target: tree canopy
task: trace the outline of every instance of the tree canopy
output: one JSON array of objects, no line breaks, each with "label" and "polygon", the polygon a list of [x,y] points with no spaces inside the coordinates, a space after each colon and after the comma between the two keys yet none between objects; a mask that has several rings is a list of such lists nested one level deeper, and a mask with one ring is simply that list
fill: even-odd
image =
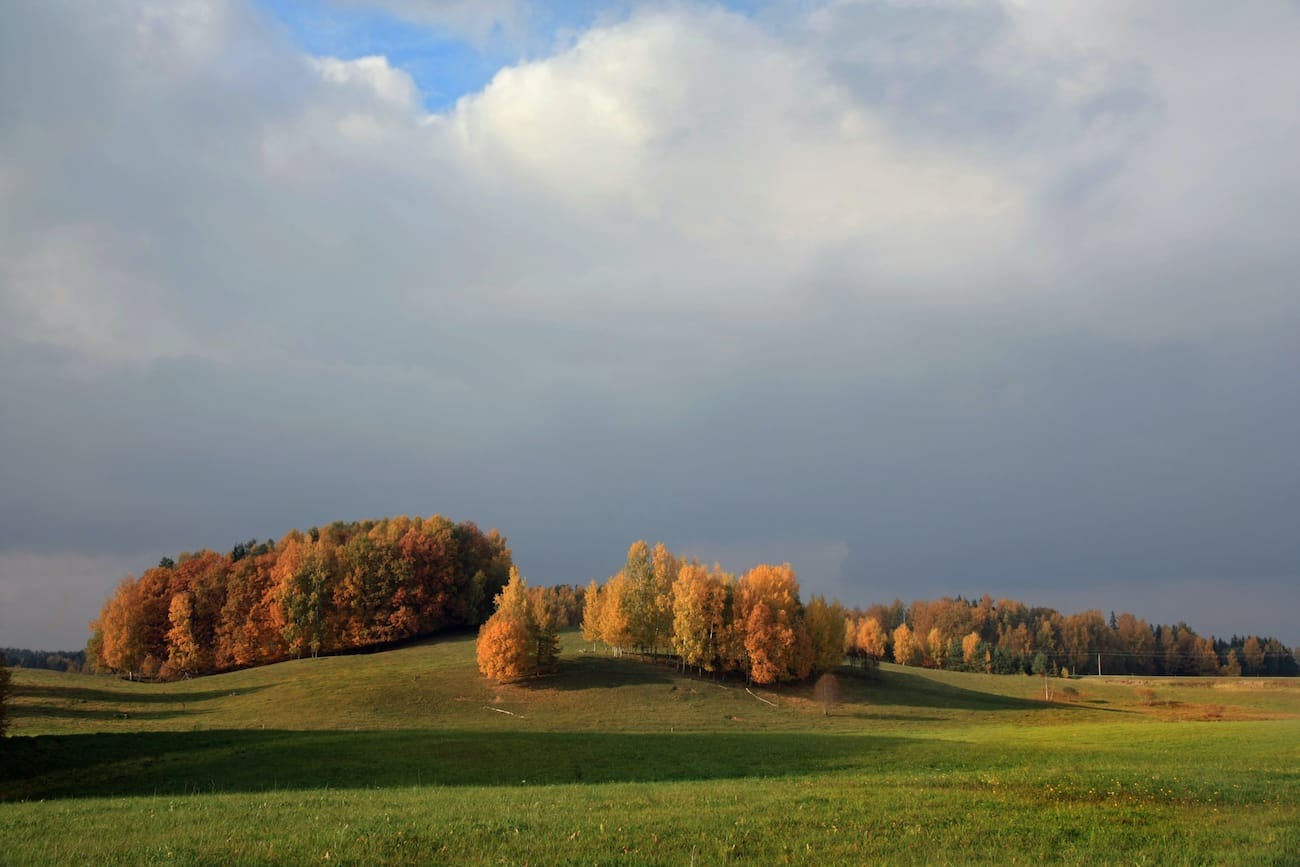
[{"label": "tree canopy", "polygon": [[277,543],[241,542],[225,555],[207,550],[166,558],[139,576],[123,579],[94,622],[86,656],[96,668],[134,676],[174,678],[272,662],[288,657],[370,647],[480,623],[490,614],[493,597],[504,587],[513,564],[505,538],[494,529],[485,533],[471,522],[456,523],[437,515],[428,518],[400,516],[289,532]]}]

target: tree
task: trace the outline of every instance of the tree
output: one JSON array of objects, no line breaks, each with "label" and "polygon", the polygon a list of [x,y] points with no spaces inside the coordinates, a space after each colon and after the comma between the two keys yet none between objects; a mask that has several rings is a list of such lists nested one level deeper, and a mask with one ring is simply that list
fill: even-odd
[{"label": "tree", "polygon": [[488,677],[502,682],[535,675],[553,666],[558,652],[555,611],[545,592],[531,593],[517,569],[511,567],[509,580],[496,599],[496,610],[480,630],[476,651],[480,671]]},{"label": "tree", "polygon": [[981,641],[979,633],[973,631],[965,636],[962,640],[962,648],[963,660],[967,666],[977,667],[984,661],[979,658],[979,653]]},{"label": "tree", "polygon": [[914,637],[911,628],[904,623],[898,626],[893,632],[894,646],[894,658],[896,663],[903,665],[916,666],[921,664],[923,656],[921,647]]},{"label": "tree", "polygon": [[1245,640],[1242,653],[1245,663],[1245,673],[1251,675],[1265,675],[1265,654],[1263,645],[1257,636],[1252,635]]},{"label": "tree", "polygon": [[838,602],[827,603],[823,597],[814,595],[805,608],[804,617],[812,645],[812,669],[818,672],[828,672],[842,664],[844,659],[845,632],[846,632],[844,607]]},{"label": "tree", "polygon": [[558,629],[563,615],[559,598],[553,588],[533,588],[529,597],[535,655],[534,673],[548,672],[554,669],[558,663],[559,649]]},{"label": "tree", "polygon": [[593,644],[601,640],[601,633],[600,629],[602,597],[598,582],[594,578],[585,591],[581,628],[583,639],[588,642]]},{"label": "tree", "polygon": [[946,663],[949,649],[949,642],[939,627],[935,626],[930,629],[926,641],[926,648],[929,664],[936,668],[944,668]]},{"label": "tree", "polygon": [[168,664],[174,672],[188,674],[197,673],[207,668],[205,648],[201,647],[194,634],[194,614],[193,595],[188,592],[182,592],[172,597],[169,609],[169,620],[171,627],[167,634],[169,649]]},{"label": "tree", "polygon": [[623,649],[630,647],[633,641],[627,610],[627,600],[629,593],[629,582],[624,574],[620,573],[608,581],[601,591],[599,630],[602,642],[614,649],[615,655],[619,655]]},{"label": "tree", "polygon": [[519,679],[529,675],[535,662],[535,644],[531,639],[525,624],[511,618],[491,618],[481,628],[476,648],[476,655],[480,670],[486,677],[501,682]]},{"label": "tree", "polygon": [[833,674],[825,673],[818,679],[814,687],[814,697],[822,704],[824,716],[829,716],[832,708],[839,698],[839,682]]},{"label": "tree", "polygon": [[878,661],[885,658],[887,649],[887,635],[880,621],[874,617],[864,617],[858,624],[857,629],[856,644],[861,653]]},{"label": "tree", "polygon": [[810,673],[813,661],[812,643],[802,615],[797,578],[789,563],[778,566],[763,564],[753,568],[740,579],[735,596],[733,622],[743,624],[744,633],[743,646],[749,661],[749,677],[757,683],[771,683],[781,680],[803,680]]},{"label": "tree", "polygon": [[673,587],[673,611],[672,638],[673,650],[679,655],[683,667],[692,666],[702,671],[706,667],[711,668],[718,651],[714,639],[717,614],[714,610],[715,594],[712,578],[700,563],[692,562],[682,566]]},{"label": "tree", "polygon": [[1236,649],[1230,649],[1227,653],[1226,660],[1221,670],[1222,676],[1235,677],[1240,677],[1242,673],[1241,659]]}]

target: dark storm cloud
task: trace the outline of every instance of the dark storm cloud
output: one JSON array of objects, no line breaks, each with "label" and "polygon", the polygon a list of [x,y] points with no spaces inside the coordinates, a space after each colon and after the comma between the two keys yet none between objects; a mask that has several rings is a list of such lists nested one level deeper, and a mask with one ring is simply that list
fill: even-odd
[{"label": "dark storm cloud", "polygon": [[270,21],[238,3],[117,3],[94,6],[24,5],[0,34],[0,491],[0,643],[73,646],[114,581],[180,549],[229,545],[331,520],[435,510],[505,530],[523,571],[538,582],[603,579],[641,535],[740,569],[759,559],[792,559],[809,587],[851,602],[990,592],[1068,608],[1123,609],[1212,631],[1270,631],[1294,643],[1300,545],[1300,356],[1295,292],[1298,110],[1269,96],[1294,65],[1295,10],[1263,4],[1199,18],[1161,7],[845,4],[749,19],[712,9],[655,10],[583,35],[552,57],[511,69],[443,115],[425,114],[408,79],[379,58],[353,62],[301,56]]}]

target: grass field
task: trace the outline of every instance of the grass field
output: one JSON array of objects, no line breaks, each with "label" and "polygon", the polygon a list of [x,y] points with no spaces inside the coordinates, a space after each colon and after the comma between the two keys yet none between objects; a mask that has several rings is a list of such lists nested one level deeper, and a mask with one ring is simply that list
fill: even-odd
[{"label": "grass field", "polygon": [[887,862],[1300,863],[1300,682],[1236,679],[1055,681],[1058,702],[1044,704],[1038,678],[948,673],[884,666],[877,680],[842,677],[843,699],[828,718],[806,688],[770,690],[679,675],[673,669],[591,653],[570,633],[561,674],[529,684],[499,687],[482,680],[474,668],[472,637],[461,637],[373,655],[304,660],[174,684],[145,684],[40,671],[16,671],[12,734],[0,748],[0,863],[279,862],[770,863]]}]

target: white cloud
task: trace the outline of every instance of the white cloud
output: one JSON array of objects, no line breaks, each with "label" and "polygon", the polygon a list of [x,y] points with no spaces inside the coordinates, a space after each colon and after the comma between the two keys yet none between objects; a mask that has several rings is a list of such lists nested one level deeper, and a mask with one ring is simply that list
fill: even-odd
[{"label": "white cloud", "polygon": [[[506,69],[442,114],[427,114],[409,77],[382,58],[308,58],[244,2],[121,3],[22,5],[0,30],[0,198],[0,447],[35,459],[0,463],[10,549],[67,511],[88,538],[103,526],[104,503],[122,504],[114,532],[129,535],[161,514],[203,517],[271,502],[257,520],[287,528],[332,502],[349,518],[358,498],[378,514],[440,495],[536,522],[524,505],[566,495],[565,527],[659,515],[718,527],[677,535],[739,545],[761,537],[806,540],[823,573],[857,581],[855,558],[910,576],[961,573],[972,549],[985,571],[1034,569],[1055,555],[1089,556],[1066,531],[1037,526],[1034,563],[1002,535],[1062,490],[1074,492],[1053,526],[1095,526],[1098,550],[1137,550],[1154,573],[1191,574],[1188,552],[1261,551],[1253,573],[1278,575],[1287,556],[1293,441],[1297,253],[1287,231],[1300,220],[1299,111],[1280,86],[1300,76],[1294,6],[1039,4],[838,3],[773,9],[756,20],[703,5],[660,5],[579,34],[552,53]],[[516,26],[518,5],[406,4],[388,9],[478,34]],[[1227,487],[1268,536],[1249,545],[1218,534]],[[914,539],[916,515],[931,515],[951,544]],[[532,536],[528,551],[570,550],[560,530]],[[596,572],[553,553],[555,578]],[[1140,547],[1124,527],[1155,525],[1168,531]],[[204,482],[190,499],[172,496],[185,473]]]},{"label": "white cloud", "polygon": [[327,57],[314,59],[313,64],[324,80],[333,84],[346,87],[359,87],[380,100],[408,110],[415,110],[418,91],[412,78],[404,71],[393,68],[384,56],[365,56],[350,61]]}]

